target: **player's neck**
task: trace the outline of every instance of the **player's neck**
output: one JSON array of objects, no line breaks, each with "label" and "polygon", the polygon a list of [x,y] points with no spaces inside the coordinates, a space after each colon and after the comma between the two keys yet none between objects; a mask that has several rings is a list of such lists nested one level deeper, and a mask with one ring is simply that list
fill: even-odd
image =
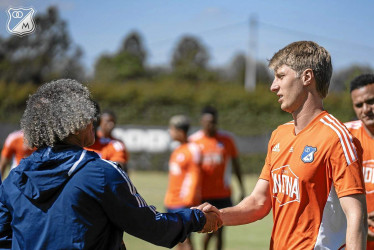
[{"label": "player's neck", "polygon": [[203,130],[203,131],[205,135],[205,136],[210,137],[215,137],[217,133],[217,131],[211,131]]},{"label": "player's neck", "polygon": [[322,112],[324,111],[322,100],[316,101],[306,102],[296,111],[292,113],[293,119],[294,119],[295,129],[295,135],[296,135],[302,131],[312,120]]},{"label": "player's neck", "polygon": [[374,127],[368,127],[364,125],[365,130],[366,132],[369,136],[370,137],[373,139],[374,139]]}]

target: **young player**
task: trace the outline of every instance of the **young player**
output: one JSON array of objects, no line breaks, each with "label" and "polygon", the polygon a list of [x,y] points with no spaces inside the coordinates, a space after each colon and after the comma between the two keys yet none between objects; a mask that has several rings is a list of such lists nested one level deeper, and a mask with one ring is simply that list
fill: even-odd
[{"label": "young player", "polygon": [[[242,198],[244,198],[245,193],[242,179],[240,166],[238,158],[238,152],[232,137],[228,132],[222,131],[217,129],[218,118],[218,114],[216,109],[210,106],[202,108],[201,117],[201,123],[202,129],[190,136],[189,139],[199,145],[201,149],[202,155],[202,198],[204,202],[208,202],[218,208],[223,208],[232,206],[231,195],[231,177],[232,167],[238,179]],[[217,241],[217,249],[222,249],[224,244],[223,239],[223,228],[220,228],[216,233],[205,235],[204,242],[204,249],[208,249],[209,242],[212,237],[216,237]]]},{"label": "young player", "polygon": [[[343,124],[323,109],[323,99],[327,94],[332,71],[332,67],[330,54],[322,47],[313,42],[307,41],[293,42],[279,51],[271,58],[269,65],[274,71],[275,77],[270,89],[278,96],[281,109],[292,114],[293,121],[281,125],[273,132],[269,142],[267,155],[261,175],[252,193],[236,206],[220,210],[224,225],[237,225],[250,223],[263,218],[272,210],[274,223],[270,243],[270,249],[343,249],[365,249],[367,232],[367,220],[364,182],[362,172],[362,149],[357,139],[353,137]],[[205,204],[205,211],[209,211],[209,205]]]},{"label": "young player", "polygon": [[119,164],[124,171],[128,172],[127,165],[129,159],[129,155],[126,148],[125,144],[121,141],[117,139],[112,136],[112,132],[115,127],[116,123],[116,117],[114,113],[110,111],[103,111],[100,116],[98,123],[98,127],[96,129],[96,139],[94,144],[87,148],[87,149],[95,152],[99,154],[101,158],[106,160],[110,160]]},{"label": "young player", "polygon": [[[201,203],[201,178],[200,174],[201,170],[200,164],[201,158],[199,147],[195,143],[187,142],[187,135],[190,124],[189,119],[183,115],[176,115],[171,118],[169,124],[169,132],[172,139],[179,142],[180,144],[171,154],[169,162],[169,182],[164,202],[165,206],[169,212],[174,212],[182,209],[191,207]],[[193,245],[190,235],[183,243],[179,243],[177,247],[180,250],[184,249],[193,250]]]}]

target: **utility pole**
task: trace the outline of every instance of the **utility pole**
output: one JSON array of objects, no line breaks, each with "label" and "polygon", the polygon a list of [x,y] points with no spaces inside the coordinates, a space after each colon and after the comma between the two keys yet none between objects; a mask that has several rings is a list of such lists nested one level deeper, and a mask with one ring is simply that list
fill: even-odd
[{"label": "utility pole", "polygon": [[247,57],[246,65],[245,80],[245,90],[249,92],[254,91],[256,87],[256,68],[257,36],[257,29],[258,23],[256,14],[252,14],[249,21],[249,49]]}]

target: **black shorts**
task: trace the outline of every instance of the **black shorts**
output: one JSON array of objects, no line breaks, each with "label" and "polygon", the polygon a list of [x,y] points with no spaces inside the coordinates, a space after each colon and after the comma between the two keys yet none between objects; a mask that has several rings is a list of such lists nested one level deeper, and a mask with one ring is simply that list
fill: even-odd
[{"label": "black shorts", "polygon": [[203,204],[205,202],[207,202],[219,209],[226,208],[226,207],[230,207],[232,206],[232,202],[230,197],[226,197],[228,198],[211,199],[207,199],[203,200]]}]

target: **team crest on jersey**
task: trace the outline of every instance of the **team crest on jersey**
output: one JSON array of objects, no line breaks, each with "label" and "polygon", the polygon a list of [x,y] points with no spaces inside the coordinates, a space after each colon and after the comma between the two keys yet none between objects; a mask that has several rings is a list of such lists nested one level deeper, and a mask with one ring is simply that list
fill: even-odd
[{"label": "team crest on jersey", "polygon": [[305,146],[303,153],[302,151],[301,160],[305,163],[310,163],[314,161],[314,154],[317,150],[317,148],[315,147],[309,146]]}]

